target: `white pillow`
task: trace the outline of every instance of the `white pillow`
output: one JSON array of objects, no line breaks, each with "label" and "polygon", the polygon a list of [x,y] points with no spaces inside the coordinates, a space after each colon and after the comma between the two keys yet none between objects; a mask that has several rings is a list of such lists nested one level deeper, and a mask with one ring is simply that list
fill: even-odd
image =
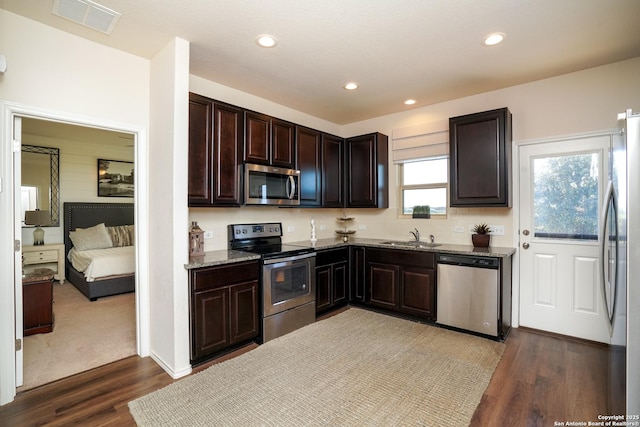
[{"label": "white pillow", "polygon": [[76,250],[80,251],[94,249],[101,249],[113,247],[112,239],[107,231],[104,222],[95,226],[85,229],[77,229],[69,233],[69,236]]}]

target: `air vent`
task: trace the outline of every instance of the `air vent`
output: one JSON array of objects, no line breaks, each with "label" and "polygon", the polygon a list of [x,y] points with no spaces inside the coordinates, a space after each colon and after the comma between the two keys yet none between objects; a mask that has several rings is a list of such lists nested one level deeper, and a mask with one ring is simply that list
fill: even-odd
[{"label": "air vent", "polygon": [[121,15],[120,13],[116,12],[89,0],[54,0],[52,12],[53,14],[110,35],[112,31]]}]

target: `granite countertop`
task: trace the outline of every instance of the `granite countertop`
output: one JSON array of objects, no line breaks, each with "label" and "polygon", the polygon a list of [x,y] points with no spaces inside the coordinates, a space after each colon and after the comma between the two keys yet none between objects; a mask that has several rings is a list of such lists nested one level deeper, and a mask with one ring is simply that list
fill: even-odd
[{"label": "granite countertop", "polygon": [[315,244],[309,241],[293,242],[287,244],[298,246],[312,247],[318,250],[337,248],[351,245],[389,249],[394,249],[414,251],[420,251],[440,253],[445,253],[491,257],[505,258],[511,256],[516,252],[516,248],[506,247],[498,247],[478,248],[471,245],[444,244],[437,244],[437,246],[430,246],[425,242],[420,242],[424,245],[420,247],[410,246],[391,245],[383,242],[394,241],[389,239],[354,238],[350,238],[349,242],[345,243],[339,238],[334,239],[319,239]]},{"label": "granite countertop", "polygon": [[[516,248],[506,247],[497,247],[491,246],[487,248],[477,248],[470,245],[442,244],[433,247],[425,246],[420,247],[383,244],[391,239],[350,238],[349,242],[345,243],[339,238],[320,239],[313,243],[309,241],[285,242],[289,245],[311,248],[318,250],[346,247],[350,245],[412,251],[421,251],[439,253],[445,253],[500,258],[506,258],[511,256],[516,252]],[[228,264],[260,259],[260,255],[227,249],[206,252],[203,257],[194,258],[190,258],[189,263],[184,265],[186,269],[192,269],[211,266]],[[421,243],[427,245],[425,241]]]}]

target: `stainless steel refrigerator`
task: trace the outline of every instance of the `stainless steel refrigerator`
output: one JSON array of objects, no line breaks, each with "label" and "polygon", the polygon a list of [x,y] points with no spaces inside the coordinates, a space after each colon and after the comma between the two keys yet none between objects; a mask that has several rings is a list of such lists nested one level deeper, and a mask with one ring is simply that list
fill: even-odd
[{"label": "stainless steel refrigerator", "polygon": [[606,308],[606,315],[611,337],[609,365],[609,415],[640,415],[640,114],[633,114],[631,109],[618,115],[617,131],[614,135],[609,157],[609,177],[602,214],[600,239],[602,254],[602,287]]}]

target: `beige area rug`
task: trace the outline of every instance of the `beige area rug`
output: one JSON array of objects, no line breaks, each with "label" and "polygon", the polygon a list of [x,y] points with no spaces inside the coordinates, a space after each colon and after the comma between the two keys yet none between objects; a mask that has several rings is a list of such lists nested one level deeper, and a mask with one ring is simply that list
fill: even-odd
[{"label": "beige area rug", "polygon": [[505,348],[504,344],[364,310],[352,308],[342,313],[315,323],[272,341],[238,357],[212,366],[203,371],[129,403],[130,410],[138,426],[430,426],[461,426],[469,424]]},{"label": "beige area rug", "polygon": [[136,332],[135,293],[100,298],[92,303],[70,283],[59,284],[54,282],[54,325],[53,332],[28,336],[24,338],[24,383],[17,391],[23,391],[136,354]]}]

